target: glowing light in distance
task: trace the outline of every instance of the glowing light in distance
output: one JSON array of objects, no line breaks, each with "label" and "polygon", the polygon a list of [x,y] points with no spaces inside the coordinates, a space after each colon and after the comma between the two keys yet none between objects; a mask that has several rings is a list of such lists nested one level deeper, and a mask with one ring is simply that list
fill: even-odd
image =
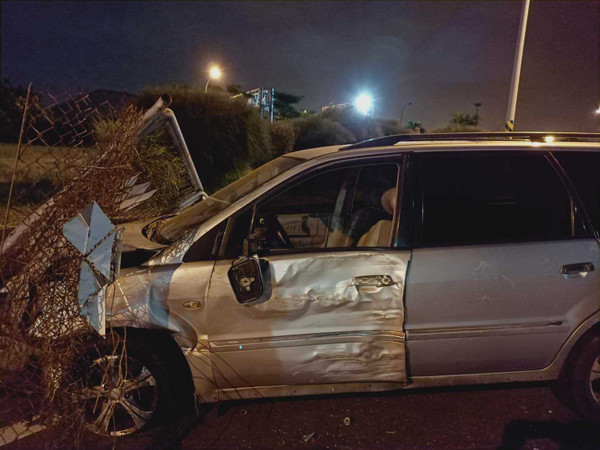
[{"label": "glowing light in distance", "polygon": [[209,71],[209,74],[212,79],[220,79],[222,75],[222,73],[219,67],[215,66],[212,66]]},{"label": "glowing light in distance", "polygon": [[368,94],[362,92],[356,99],[354,103],[356,110],[362,114],[366,115],[370,113],[372,109],[373,105],[373,101],[372,97]]}]

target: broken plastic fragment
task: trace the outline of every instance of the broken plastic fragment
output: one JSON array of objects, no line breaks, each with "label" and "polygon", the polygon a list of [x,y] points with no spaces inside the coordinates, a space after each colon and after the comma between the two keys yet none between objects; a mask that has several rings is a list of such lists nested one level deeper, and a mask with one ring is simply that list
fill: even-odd
[{"label": "broken plastic fragment", "polygon": [[313,432],[309,434],[303,436],[303,441],[306,442],[307,442],[313,438],[315,434],[315,432]]},{"label": "broken plastic fragment", "polygon": [[81,212],[63,226],[63,234],[84,256],[80,270],[80,275],[78,289],[78,300],[81,309],[80,313],[99,334],[104,335],[105,331],[106,313],[105,309],[106,285],[115,280],[120,257],[120,234],[110,220],[104,213],[96,202],[91,202]]},{"label": "broken plastic fragment", "polygon": [[81,253],[85,255],[108,235],[112,231],[114,227],[110,220],[103,212],[95,201],[86,206],[79,214],[68,222],[63,227],[63,234]]}]

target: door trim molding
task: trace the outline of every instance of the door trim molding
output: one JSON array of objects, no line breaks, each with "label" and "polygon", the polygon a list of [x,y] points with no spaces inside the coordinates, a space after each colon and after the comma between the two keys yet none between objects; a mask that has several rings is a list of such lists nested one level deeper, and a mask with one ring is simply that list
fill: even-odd
[{"label": "door trim molding", "polygon": [[264,338],[257,338],[230,340],[210,341],[210,351],[215,353],[248,350],[289,347],[310,346],[326,344],[358,342],[391,341],[395,341],[404,344],[406,340],[405,333],[397,331],[358,331],[331,333],[310,334],[283,336],[272,336]]}]

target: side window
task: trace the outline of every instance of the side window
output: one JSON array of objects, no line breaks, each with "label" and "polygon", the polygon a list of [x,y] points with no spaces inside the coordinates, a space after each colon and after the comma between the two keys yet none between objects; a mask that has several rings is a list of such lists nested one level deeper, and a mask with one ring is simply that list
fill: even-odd
[{"label": "side window", "polygon": [[210,230],[195,242],[192,245],[182,260],[185,262],[205,261],[213,259],[216,257],[221,241],[225,227],[226,221],[224,221]]},{"label": "side window", "polygon": [[257,204],[251,233],[264,243],[267,250],[274,251],[348,247],[389,247],[391,240],[393,219],[397,194],[396,187],[399,170],[399,165],[387,163],[337,169],[324,172],[301,181],[274,196]]},{"label": "side window", "polygon": [[578,194],[596,230],[600,230],[600,153],[592,152],[556,152],[554,155],[566,171]]},{"label": "side window", "polygon": [[570,195],[544,155],[486,154],[466,154],[428,155],[422,158],[423,225],[423,245],[469,244],[567,238],[572,236],[576,227]]}]

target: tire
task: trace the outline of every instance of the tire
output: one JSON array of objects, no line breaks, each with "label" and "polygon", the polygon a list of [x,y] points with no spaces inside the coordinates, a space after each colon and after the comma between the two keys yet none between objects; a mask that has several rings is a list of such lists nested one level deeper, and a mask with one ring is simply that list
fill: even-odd
[{"label": "tire", "polygon": [[194,412],[193,385],[187,364],[177,344],[168,336],[153,332],[133,329],[127,329],[107,334],[107,339],[95,344],[86,356],[84,364],[85,376],[81,378],[83,386],[81,395],[87,428],[94,433],[116,437],[130,435],[168,421],[174,420]]},{"label": "tire", "polygon": [[584,417],[591,420],[600,420],[600,330],[593,330],[582,338],[565,363],[561,376],[556,386],[556,393],[569,407]]}]

